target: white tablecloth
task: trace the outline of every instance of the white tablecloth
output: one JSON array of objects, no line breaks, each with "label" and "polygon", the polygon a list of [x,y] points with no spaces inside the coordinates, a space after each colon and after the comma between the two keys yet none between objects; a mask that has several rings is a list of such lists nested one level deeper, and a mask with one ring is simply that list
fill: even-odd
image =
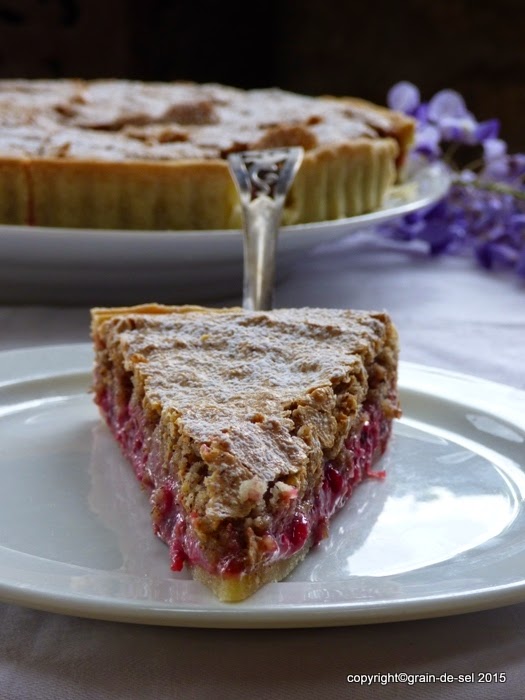
[{"label": "white tablecloth", "polygon": [[[438,619],[352,627],[302,630],[206,630],[153,627],[88,620],[40,612],[0,604],[0,700],[79,700],[129,698],[203,698],[280,698],[287,699],[350,698],[483,698],[512,700],[525,697],[525,603],[499,609]],[[403,359],[469,373],[525,389],[525,291],[514,278],[478,270],[470,260],[430,259],[420,255],[371,247],[358,250],[340,245],[317,255],[306,255],[277,290],[276,306],[320,306],[388,309],[400,331]],[[88,309],[71,307],[0,307],[0,349],[88,340]],[[420,674],[505,673],[506,682],[478,683],[374,683],[372,688],[346,682],[348,674],[390,673]]]}]

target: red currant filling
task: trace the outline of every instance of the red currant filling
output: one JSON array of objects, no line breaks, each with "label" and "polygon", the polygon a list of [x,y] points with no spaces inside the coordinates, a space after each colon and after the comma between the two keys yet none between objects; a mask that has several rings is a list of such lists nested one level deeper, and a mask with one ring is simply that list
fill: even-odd
[{"label": "red currant filling", "polygon": [[[238,577],[247,570],[245,541],[241,523],[227,523],[224,541],[228,542],[226,550],[212,563],[203,550],[192,525],[192,518],[185,515],[179,503],[175,479],[164,473],[160,450],[155,455],[155,445],[148,434],[141,411],[128,404],[121,410],[116,410],[117,401],[112,401],[107,390],[96,397],[97,401],[125,455],[132,463],[137,477],[150,490],[155,533],[169,545],[172,571],[180,571],[186,562],[200,567],[213,574]],[[346,439],[342,450],[335,460],[327,460],[324,465],[324,476],[319,489],[297,505],[295,512],[261,537],[262,560],[266,562],[289,558],[309,543],[316,544],[327,536],[329,520],[346,502],[359,482],[368,477],[384,478],[384,471],[372,471],[374,461],[385,451],[392,425],[377,406],[365,405],[363,409],[363,421],[359,430],[352,432]],[[144,445],[149,445],[149,455]]]}]

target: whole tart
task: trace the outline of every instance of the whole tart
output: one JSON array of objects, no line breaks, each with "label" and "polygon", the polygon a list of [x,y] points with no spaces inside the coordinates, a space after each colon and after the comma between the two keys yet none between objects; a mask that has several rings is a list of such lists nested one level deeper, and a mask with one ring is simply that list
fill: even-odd
[{"label": "whole tart", "polygon": [[95,350],[94,396],[103,416],[149,497],[154,531],[168,545],[172,570],[179,571],[185,565],[223,601],[241,601],[269,582],[283,579],[299,564],[311,547],[328,535],[330,517],[344,505],[357,484],[367,477],[382,475],[371,468],[387,447],[393,419],[400,415],[397,393],[398,340],[394,327],[386,313],[304,308],[251,313],[240,309],[149,306],[92,310],[92,332]]},{"label": "whole tart", "polygon": [[4,80],[0,81],[0,223],[90,228],[195,230],[239,228],[241,224],[240,204],[226,158],[231,152],[301,145],[306,155],[287,199],[282,222],[287,225],[348,217],[377,209],[400,171],[413,138],[414,122],[406,116],[358,99],[303,96],[274,88],[247,91],[216,84],[197,84],[185,82],[156,83],[116,80]]}]

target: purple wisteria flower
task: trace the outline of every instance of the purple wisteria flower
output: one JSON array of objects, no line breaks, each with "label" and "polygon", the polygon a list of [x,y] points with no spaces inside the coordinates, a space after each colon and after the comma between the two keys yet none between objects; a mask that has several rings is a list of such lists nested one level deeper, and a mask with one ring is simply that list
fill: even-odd
[{"label": "purple wisteria flower", "polygon": [[[413,116],[417,122],[413,157],[430,161],[440,159],[447,163],[454,173],[453,184],[445,198],[424,211],[413,213],[380,228],[383,234],[400,241],[424,240],[431,254],[471,254],[485,269],[500,269],[512,271],[525,280],[525,154],[509,154],[506,143],[499,137],[500,124],[497,118],[479,122],[468,109],[462,96],[454,90],[440,90],[427,103],[422,102],[419,89],[411,83],[404,81],[393,86],[387,94],[388,107]],[[457,156],[462,150],[475,147],[481,154],[470,165],[462,166]]]}]

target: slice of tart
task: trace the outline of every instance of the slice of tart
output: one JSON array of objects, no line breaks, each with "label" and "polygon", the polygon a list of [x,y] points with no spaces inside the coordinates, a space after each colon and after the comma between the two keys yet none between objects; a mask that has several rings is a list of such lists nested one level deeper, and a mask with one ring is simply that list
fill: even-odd
[{"label": "slice of tart", "polygon": [[386,313],[306,308],[253,312],[236,309],[150,306],[92,310],[92,332],[95,348],[94,397],[108,425],[150,497],[154,532],[168,544],[173,571],[189,566],[195,579],[206,583],[222,601],[242,601],[266,583],[283,579],[299,564],[311,547],[327,536],[330,517],[344,505],[356,484],[366,477],[378,475],[371,467],[386,449],[393,419],[400,415],[397,394],[398,334]]}]

